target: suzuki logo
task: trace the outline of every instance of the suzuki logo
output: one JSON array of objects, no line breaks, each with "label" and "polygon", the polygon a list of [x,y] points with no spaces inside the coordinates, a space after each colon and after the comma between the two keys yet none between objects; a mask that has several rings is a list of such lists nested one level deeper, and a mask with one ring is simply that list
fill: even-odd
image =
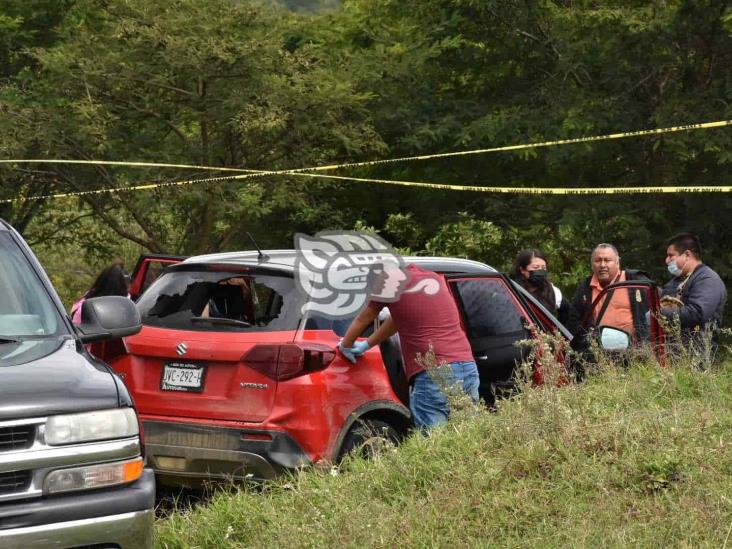
[{"label": "suzuki logo", "polygon": [[179,356],[184,356],[187,351],[187,346],[185,342],[182,342],[177,345],[176,350],[176,351]]}]

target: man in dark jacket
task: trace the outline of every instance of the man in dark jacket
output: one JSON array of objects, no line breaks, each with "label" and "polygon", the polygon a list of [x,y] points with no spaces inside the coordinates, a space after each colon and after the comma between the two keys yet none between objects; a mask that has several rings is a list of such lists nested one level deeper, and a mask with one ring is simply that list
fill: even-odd
[{"label": "man in dark jacket", "polygon": [[633,289],[612,292],[590,313],[590,308],[603,289],[614,283],[635,280],[649,280],[645,272],[633,270],[621,270],[620,265],[620,258],[617,250],[613,245],[604,243],[596,246],[591,255],[591,265],[593,274],[584,279],[579,285],[574,297],[570,313],[569,327],[576,339],[573,343],[573,348],[578,349],[586,345],[585,337],[587,328],[595,326],[597,317],[601,316],[600,324],[616,327],[626,332],[636,340],[646,339],[648,334],[646,315],[648,311],[648,297],[645,293]]},{"label": "man in dark jacket", "polygon": [[689,233],[683,233],[673,237],[668,243],[666,259],[667,268],[673,277],[661,290],[661,314],[668,319],[678,319],[682,332],[682,337],[687,338],[695,330],[711,329],[715,334],[721,326],[727,297],[725,285],[717,273],[702,262],[702,250],[698,237]]}]

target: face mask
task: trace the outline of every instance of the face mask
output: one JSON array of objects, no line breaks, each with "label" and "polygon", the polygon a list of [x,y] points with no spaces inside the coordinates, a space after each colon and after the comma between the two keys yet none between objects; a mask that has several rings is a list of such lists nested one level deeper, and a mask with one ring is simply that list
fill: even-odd
[{"label": "face mask", "polygon": [[682,270],[677,264],[676,259],[672,260],[667,266],[668,271],[672,276],[676,277],[682,274]]},{"label": "face mask", "polygon": [[529,272],[528,281],[532,284],[536,286],[540,286],[544,284],[547,278],[547,271],[543,269],[538,269]]}]

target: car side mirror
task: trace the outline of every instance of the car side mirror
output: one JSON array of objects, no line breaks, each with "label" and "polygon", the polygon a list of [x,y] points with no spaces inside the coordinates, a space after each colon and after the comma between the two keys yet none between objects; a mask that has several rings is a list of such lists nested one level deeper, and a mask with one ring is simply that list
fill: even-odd
[{"label": "car side mirror", "polygon": [[136,306],[129,298],[121,296],[104,296],[85,300],[81,310],[82,323],[78,326],[80,333],[80,338],[83,343],[119,338],[137,334],[141,329],[141,319]]},{"label": "car side mirror", "polygon": [[612,327],[604,326],[600,328],[600,344],[603,350],[615,351],[628,349],[630,342],[630,335],[625,331]]}]

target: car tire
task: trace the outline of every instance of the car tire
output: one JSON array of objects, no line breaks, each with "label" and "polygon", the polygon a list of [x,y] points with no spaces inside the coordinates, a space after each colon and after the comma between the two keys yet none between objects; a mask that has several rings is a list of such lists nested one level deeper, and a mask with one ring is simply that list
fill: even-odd
[{"label": "car tire", "polygon": [[401,437],[398,431],[391,425],[382,420],[370,419],[356,420],[345,437],[337,460],[340,461],[349,454],[357,454],[363,457],[370,458],[376,456],[385,449],[392,447],[400,442]]}]

